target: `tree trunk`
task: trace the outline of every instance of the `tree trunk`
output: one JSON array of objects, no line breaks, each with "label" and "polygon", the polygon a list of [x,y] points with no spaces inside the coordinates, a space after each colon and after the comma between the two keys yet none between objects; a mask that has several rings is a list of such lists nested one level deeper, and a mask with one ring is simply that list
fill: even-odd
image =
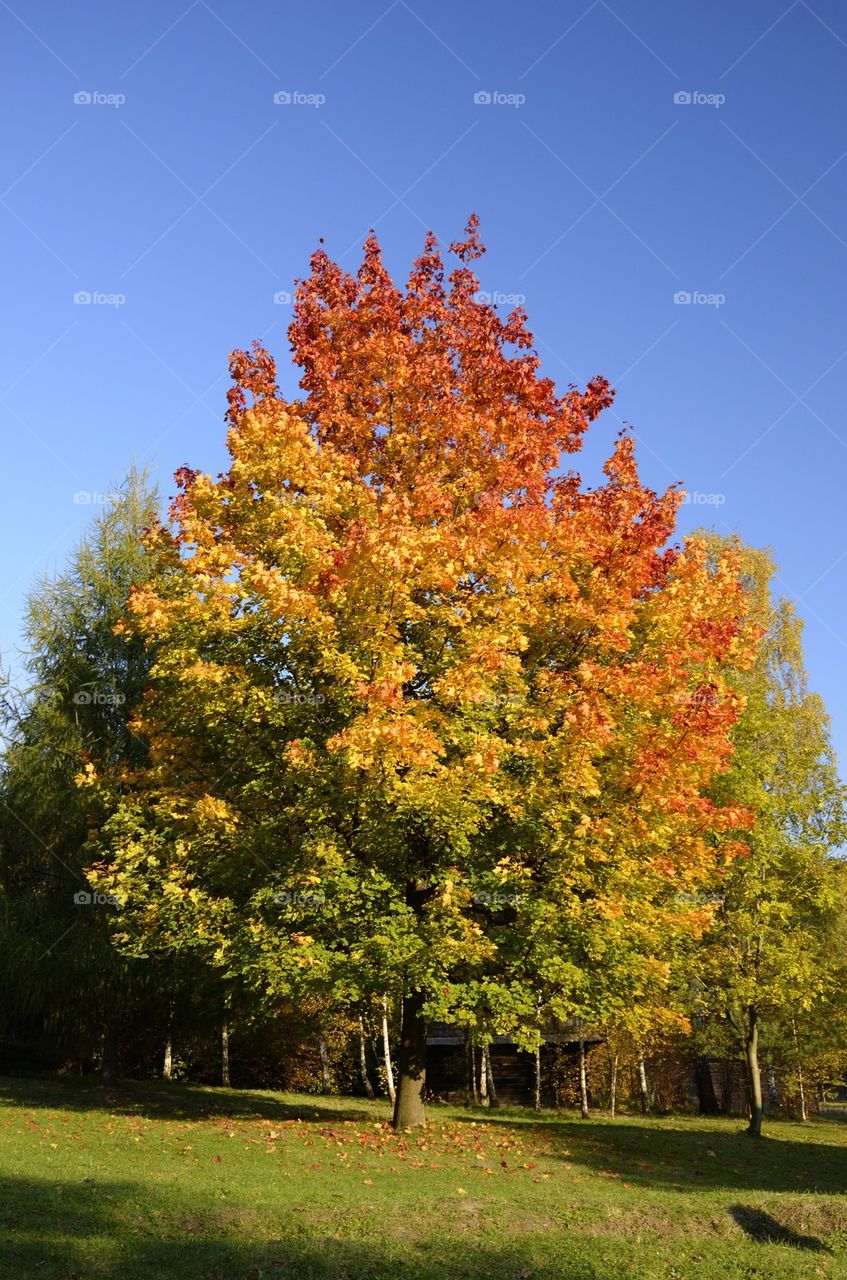
[{"label": "tree trunk", "polygon": [[393,1121],[395,1129],[400,1129],[425,1125],[426,1121],[424,1100],[426,1077],[426,1023],[422,1012],[426,997],[422,991],[413,991],[404,995],[402,1003],[401,1036],[398,1066],[398,1079]]},{"label": "tree trunk", "polygon": [[580,1104],[581,1118],[588,1118],[590,1113],[587,1083],[585,1042],[583,1032],[583,1025],[580,1020],[579,1029],[579,1072]]},{"label": "tree trunk", "polygon": [[221,1081],[223,1087],[230,1087],[231,1082],[230,1077],[229,1042],[229,1028],[227,1020],[222,1023],[221,1030]]},{"label": "tree trunk", "polygon": [[117,1078],[118,1054],[118,1037],[117,1020],[113,1007],[107,1012],[104,1030],[101,1077],[104,1084],[111,1085],[115,1083]]},{"label": "tree trunk", "polygon": [[650,1110],[650,1100],[645,1061],[643,1054],[639,1048],[638,1059],[638,1065],[639,1086],[641,1101],[642,1113],[646,1115]]},{"label": "tree trunk", "polygon": [[329,1066],[327,1047],[324,1035],[321,1031],[319,1038],[319,1049],[321,1068],[322,1094],[328,1094],[331,1089],[331,1080]]},{"label": "tree trunk", "polygon": [[498,1108],[499,1103],[496,1092],[490,1048],[490,1045],[486,1044],[484,1050],[486,1076],[489,1105],[492,1108]]},{"label": "tree trunk", "polygon": [[542,1081],[541,1068],[542,1064],[541,1059],[541,1045],[540,1041],[535,1051],[534,1090],[534,1110],[539,1113],[542,1108],[541,1101]]},{"label": "tree trunk", "polygon": [[384,1062],[388,1094],[391,1105],[394,1106],[396,1099],[393,1071],[391,1057],[389,1031],[387,1012],[387,998],[383,997],[382,1031]]},{"label": "tree trunk", "polygon": [[166,1038],[163,1061],[162,1078],[168,1081],[172,1080],[172,1031],[174,1011],[173,1004],[169,1009],[168,1016]]},{"label": "tree trunk", "polygon": [[795,1018],[792,1015],[792,1028],[797,1064],[797,1072],[800,1107],[800,1120],[802,1124],[809,1124],[806,1104],[804,1080],[800,1057],[799,1041],[797,1031]]},{"label": "tree trunk", "polygon": [[697,1090],[699,1111],[700,1115],[720,1115],[720,1108],[714,1086],[710,1061],[707,1055],[702,1055],[697,1058],[695,1066],[695,1081]]},{"label": "tree trunk", "polygon": [[476,1093],[475,1066],[472,1039],[470,1029],[465,1028],[465,1062],[466,1084],[466,1106],[470,1107],[476,1100]]},{"label": "tree trunk", "polygon": [[368,1075],[365,1035],[363,1019],[360,1014],[359,1021],[360,1067],[363,1086],[365,1090],[366,1096],[370,1099],[374,1098],[374,1090]]},{"label": "tree trunk", "polygon": [[758,1012],[752,1005],[748,1011],[747,1028],[745,1044],[745,1057],[748,1082],[750,1113],[750,1122],[748,1128],[748,1135],[760,1138],[762,1131],[762,1120],[763,1114],[761,1078],[758,1059]]},{"label": "tree trunk", "polygon": [[616,1051],[614,1055],[610,1055],[610,1117],[614,1119],[616,1111],[616,1097],[619,1055]]},{"label": "tree trunk", "polygon": [[480,1049],[479,1091],[480,1101],[481,1105],[486,1108],[489,1106],[487,1061],[488,1053],[488,1046],[484,1042]]}]

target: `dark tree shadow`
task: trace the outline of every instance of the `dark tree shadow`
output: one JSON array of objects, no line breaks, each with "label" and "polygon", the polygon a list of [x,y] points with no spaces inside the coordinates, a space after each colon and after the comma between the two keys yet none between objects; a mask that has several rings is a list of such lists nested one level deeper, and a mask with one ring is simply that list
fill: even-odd
[{"label": "dark tree shadow", "polygon": [[[825,1126],[815,1130],[816,1140],[794,1140],[782,1135],[779,1122],[771,1122],[767,1136],[751,1141],[739,1120],[739,1129],[733,1133],[703,1117],[679,1117],[663,1124],[628,1119],[620,1122],[539,1118],[495,1113],[485,1116],[485,1125],[514,1127],[523,1132],[538,1132],[552,1154],[571,1165],[619,1176],[631,1185],[669,1188],[685,1193],[693,1190],[770,1191],[843,1195],[847,1186],[847,1146],[827,1139]],[[455,1117],[455,1123],[481,1123],[479,1112]]]},{"label": "dark tree shadow", "polygon": [[815,1237],[802,1235],[783,1225],[766,1212],[752,1207],[738,1204],[729,1207],[729,1212],[732,1217],[750,1239],[766,1244],[786,1244],[802,1250],[831,1253],[829,1247]]},{"label": "dark tree shadow", "polygon": [[216,1088],[158,1081],[120,1081],[106,1087],[95,1077],[51,1077],[0,1077],[0,1101],[4,1105],[28,1108],[52,1107],[74,1111],[107,1111],[111,1113],[143,1116],[150,1119],[197,1120],[220,1118],[264,1118],[276,1121],[292,1120],[332,1122],[389,1118],[390,1112],[386,1101],[383,1118],[374,1106],[358,1105],[353,1098],[338,1098],[334,1105],[318,1095],[312,1100],[290,1103],[262,1091]]}]

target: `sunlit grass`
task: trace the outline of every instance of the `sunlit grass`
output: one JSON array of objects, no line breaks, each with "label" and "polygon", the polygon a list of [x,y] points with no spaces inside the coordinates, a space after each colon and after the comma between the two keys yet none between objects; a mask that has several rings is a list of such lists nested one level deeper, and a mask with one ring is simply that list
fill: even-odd
[{"label": "sunlit grass", "polygon": [[0,1276],[71,1280],[108,1275],[130,1280],[387,1277],[417,1280],[446,1277],[641,1280],[839,1277],[847,1276],[847,1125],[827,1120],[810,1127],[771,1123],[761,1144],[745,1137],[741,1121],[688,1118],[593,1120],[512,1110],[487,1113],[435,1106],[427,1131],[396,1135],[389,1129],[387,1106],[360,1100],[128,1083],[107,1094],[95,1081],[0,1080]]}]

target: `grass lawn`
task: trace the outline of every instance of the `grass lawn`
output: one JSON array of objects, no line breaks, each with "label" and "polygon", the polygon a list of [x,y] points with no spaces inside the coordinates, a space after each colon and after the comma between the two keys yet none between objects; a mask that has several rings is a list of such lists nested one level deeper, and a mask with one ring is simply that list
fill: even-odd
[{"label": "grass lawn", "polygon": [[346,1278],[532,1280],[705,1280],[847,1278],[847,1123],[828,1119],[808,1128],[773,1122],[759,1145],[743,1134],[740,1120],[592,1118],[501,1110],[482,1117],[457,1107],[432,1107],[427,1131],[393,1135],[384,1103],[129,1082],[106,1094],[95,1081],[0,1079],[0,1278],[78,1280],[104,1276],[132,1280],[342,1280]]}]

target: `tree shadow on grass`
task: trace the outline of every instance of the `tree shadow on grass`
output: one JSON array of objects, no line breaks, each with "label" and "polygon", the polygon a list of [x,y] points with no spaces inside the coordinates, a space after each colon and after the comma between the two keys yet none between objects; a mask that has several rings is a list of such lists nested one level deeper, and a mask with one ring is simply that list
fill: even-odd
[{"label": "tree shadow on grass", "polygon": [[358,1105],[356,1099],[315,1097],[314,1101],[288,1101],[271,1092],[217,1088],[159,1081],[121,1081],[107,1087],[94,1077],[51,1077],[0,1078],[0,1104],[30,1108],[53,1108],[72,1111],[107,1111],[111,1113],[143,1116],[150,1119],[195,1120],[222,1118],[263,1118],[279,1122],[287,1120],[318,1121],[329,1123],[347,1120],[370,1121],[390,1118],[387,1101],[382,1115],[379,1107]]},{"label": "tree shadow on grass", "polygon": [[440,1241],[386,1238],[375,1232],[370,1239],[343,1239],[328,1233],[325,1221],[316,1221],[311,1233],[309,1220],[290,1208],[274,1213],[274,1238],[240,1220],[239,1211],[222,1210],[220,1203],[185,1195],[185,1209],[154,1185],[125,1181],[58,1182],[0,1177],[0,1280],[96,1280],[297,1280],[426,1280],[515,1280],[515,1276],[530,1275],[536,1280],[598,1280],[597,1270],[587,1261],[563,1259],[549,1264],[530,1256],[517,1244],[498,1249],[468,1237]]},{"label": "tree shadow on grass", "polygon": [[843,1195],[847,1187],[847,1146],[827,1139],[827,1129],[819,1129],[820,1140],[793,1140],[774,1122],[769,1136],[753,1140],[743,1130],[733,1131],[702,1118],[681,1118],[662,1123],[590,1120],[543,1120],[488,1116],[483,1123],[478,1114],[458,1117],[458,1122],[515,1127],[524,1138],[537,1132],[541,1147],[572,1167],[619,1178],[633,1186],[662,1187],[683,1192],[726,1189]]},{"label": "tree shadow on grass", "polygon": [[754,1207],[738,1204],[729,1207],[729,1214],[750,1239],[766,1244],[786,1244],[802,1250],[831,1253],[830,1249],[816,1237],[800,1234],[779,1222],[769,1214]]}]

